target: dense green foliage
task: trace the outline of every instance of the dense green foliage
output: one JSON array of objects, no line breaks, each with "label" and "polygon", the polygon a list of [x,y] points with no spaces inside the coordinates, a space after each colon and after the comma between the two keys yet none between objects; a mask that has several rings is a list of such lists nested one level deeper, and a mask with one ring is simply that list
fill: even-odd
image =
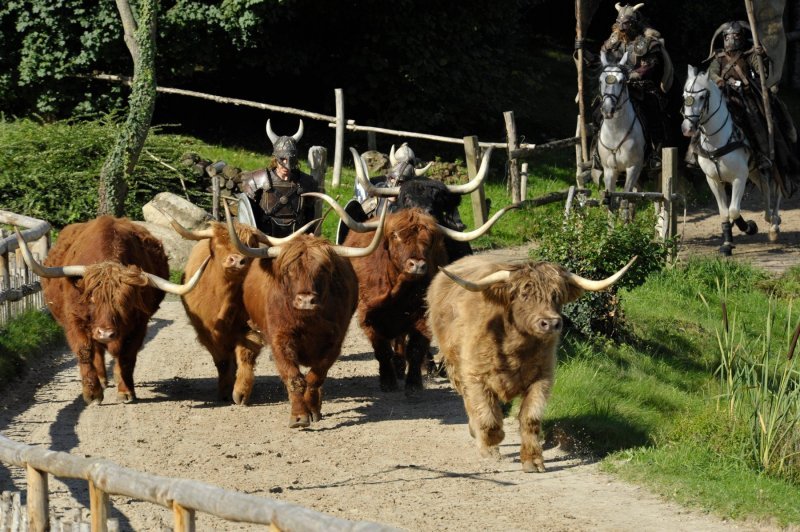
[{"label": "dense green foliage", "polygon": [[[98,178],[103,160],[114,140],[117,128],[109,118],[96,121],[60,121],[43,125],[27,120],[12,122],[0,121],[0,202],[5,209],[48,221],[56,228],[94,217],[97,209]],[[202,182],[187,168],[180,165],[181,154],[200,144],[192,139],[166,135],[149,135],[140,163],[128,181],[129,194],[126,203],[126,214],[135,219],[141,219],[141,207],[158,192],[169,191],[183,195],[182,179],[193,202],[205,207],[210,206],[210,196],[205,190],[208,184]],[[169,164],[174,170],[165,167],[162,162]]]},{"label": "dense green foliage", "polygon": [[588,293],[577,301],[564,307],[564,314],[578,330],[585,334],[597,333],[608,336],[619,334],[623,316],[619,306],[618,289],[638,286],[652,273],[661,270],[674,250],[674,242],[662,243],[654,239],[655,215],[653,209],[642,210],[632,223],[624,223],[617,217],[609,218],[609,214],[602,209],[574,209],[562,224],[549,224],[541,240],[541,246],[533,252],[537,257],[564,265],[573,272],[590,279],[599,279],[609,277],[635,256],[639,257],[632,267],[612,289]]}]

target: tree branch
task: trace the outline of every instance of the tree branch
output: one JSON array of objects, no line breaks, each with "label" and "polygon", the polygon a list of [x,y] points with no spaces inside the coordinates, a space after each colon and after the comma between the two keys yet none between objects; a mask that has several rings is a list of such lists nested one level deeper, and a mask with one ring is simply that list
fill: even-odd
[{"label": "tree branch", "polygon": [[140,55],[139,45],[135,37],[135,33],[137,29],[137,24],[128,0],[116,0],[117,9],[118,9],[123,26],[124,32],[124,40],[135,63],[137,61]]}]

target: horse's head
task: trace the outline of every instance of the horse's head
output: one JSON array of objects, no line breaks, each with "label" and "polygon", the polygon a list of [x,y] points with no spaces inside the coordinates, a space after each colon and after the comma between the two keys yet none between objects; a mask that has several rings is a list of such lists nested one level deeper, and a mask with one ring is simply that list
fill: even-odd
[{"label": "horse's head", "polygon": [[707,119],[710,103],[714,101],[715,109],[719,104],[721,94],[716,84],[710,81],[707,72],[699,72],[696,67],[689,64],[687,78],[683,90],[683,100],[681,113],[684,119],[681,126],[683,135],[691,138]]},{"label": "horse's head", "polygon": [[601,51],[601,60],[603,68],[600,77],[600,87],[602,99],[601,108],[604,119],[609,119],[613,118],[615,114],[627,100],[622,96],[626,94],[626,85],[628,78],[630,68],[627,64],[628,53],[626,51],[618,63],[609,62],[606,55],[605,51]]}]

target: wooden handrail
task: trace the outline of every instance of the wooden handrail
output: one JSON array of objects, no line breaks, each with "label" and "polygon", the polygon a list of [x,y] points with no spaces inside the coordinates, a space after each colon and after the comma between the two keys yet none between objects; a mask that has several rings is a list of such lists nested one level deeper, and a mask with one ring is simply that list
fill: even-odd
[{"label": "wooden handrail", "polygon": [[[365,521],[350,521],[318,512],[295,504],[227,490],[198,481],[171,478],[148,474],[124,467],[104,459],[78,457],[68,453],[49,450],[39,446],[30,446],[0,436],[0,462],[50,474],[57,477],[87,480],[97,490],[113,495],[121,495],[157,504],[173,510],[177,507],[182,511],[182,518],[193,515],[192,510],[210,514],[230,521],[272,525],[281,530],[383,531],[398,530],[392,527]],[[30,491],[27,505],[42,509],[42,501],[32,500]],[[47,497],[46,491],[36,490],[39,497]]]}]

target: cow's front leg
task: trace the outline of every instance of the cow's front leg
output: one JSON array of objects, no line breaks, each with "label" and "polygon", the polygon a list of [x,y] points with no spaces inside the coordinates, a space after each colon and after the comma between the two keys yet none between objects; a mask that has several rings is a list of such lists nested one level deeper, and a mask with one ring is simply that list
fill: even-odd
[{"label": "cow's front leg", "polygon": [[235,348],[236,363],[236,375],[232,398],[235,404],[244,405],[249,404],[254,382],[254,367],[262,346],[262,340],[260,336],[257,332],[251,330],[246,335],[241,342],[237,344]]},{"label": "cow's front leg", "polygon": [[138,352],[143,343],[146,331],[146,328],[143,326],[133,330],[127,337],[123,338],[118,352],[115,353],[113,349],[109,349],[112,355],[116,356],[117,360],[114,368],[115,378],[117,382],[117,392],[119,400],[125,403],[132,403],[136,398],[133,375]]},{"label": "cow's front leg", "polygon": [[379,365],[379,369],[380,387],[382,391],[398,391],[398,386],[397,378],[393,359],[394,353],[390,341],[377,333],[374,329],[367,327],[364,330],[373,347],[374,353]]},{"label": "cow's front leg", "polygon": [[430,338],[425,335],[423,331],[416,329],[410,332],[406,357],[408,365],[405,386],[407,392],[419,390],[423,389],[422,372],[422,365],[426,360],[429,353],[430,345]]},{"label": "cow's front leg", "polygon": [[94,347],[93,364],[98,377],[98,381],[102,389],[104,390],[108,387],[108,382],[105,361],[105,347],[101,344],[95,343]]},{"label": "cow's front leg", "polygon": [[486,458],[501,459],[498,446],[504,437],[502,410],[497,396],[492,392],[484,387],[483,383],[475,381],[464,384],[464,402],[468,414],[470,434],[477,440],[478,449],[481,455]]},{"label": "cow's front leg", "polygon": [[299,368],[295,345],[284,338],[279,338],[272,341],[273,356],[276,368],[287,390],[291,407],[289,428],[301,428],[310,426],[310,413],[306,405],[304,397],[307,389],[307,383]]},{"label": "cow's front leg", "polygon": [[519,424],[521,440],[520,458],[524,472],[545,472],[540,439],[541,431],[541,421],[549,394],[552,386],[552,373],[551,371],[529,386],[522,401],[519,414]]},{"label": "cow's front leg", "polygon": [[305,376],[306,384],[306,388],[304,398],[306,406],[310,412],[312,422],[319,422],[322,418],[321,410],[322,396],[322,387],[325,381],[329,367],[322,367],[318,368],[311,368]]},{"label": "cow's front leg", "polygon": [[67,340],[70,347],[77,357],[82,386],[82,395],[85,402],[88,405],[93,403],[100,404],[104,398],[103,388],[100,383],[95,365],[95,350],[94,343],[90,338],[82,332],[78,326],[67,328]]}]

